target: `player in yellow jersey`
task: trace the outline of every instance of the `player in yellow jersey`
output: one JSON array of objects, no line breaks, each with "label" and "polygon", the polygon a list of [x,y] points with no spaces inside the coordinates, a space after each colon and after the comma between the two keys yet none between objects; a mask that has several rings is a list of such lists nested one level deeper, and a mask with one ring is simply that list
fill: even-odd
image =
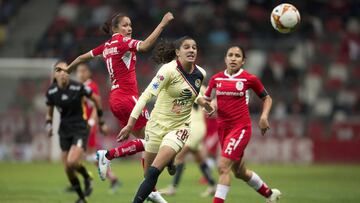
[{"label": "player in yellow jersey", "polygon": [[145,178],[138,190],[134,198],[133,203],[140,203],[144,202],[156,184],[158,177],[163,170],[183,147],[190,133],[191,110],[194,102],[205,108],[206,111],[210,113],[214,111],[210,104],[202,97],[198,97],[202,83],[205,77],[206,73],[203,69],[195,64],[197,53],[197,45],[194,39],[186,36],[179,39],[172,43],[161,42],[155,49],[155,62],[163,64],[149,85],[140,97],[133,110],[127,124],[121,131],[118,136],[119,141],[126,139],[146,104],[154,97],[157,97],[155,105],[145,129],[145,138],[146,142],[145,149]]},{"label": "player in yellow jersey", "polygon": [[[198,164],[202,174],[205,178],[208,184],[208,188],[201,194],[202,197],[206,197],[214,195],[216,190],[215,181],[212,176],[211,171],[206,162],[205,157],[201,151],[202,147],[202,142],[205,136],[206,132],[206,127],[204,111],[196,104],[194,104],[192,109],[191,116],[191,123],[190,127],[191,133],[182,150],[177,155],[175,159],[176,170],[176,174],[173,178],[171,185],[166,188],[159,190],[159,192],[165,195],[176,195],[176,190],[179,185],[181,177],[183,173],[185,165],[185,159],[190,152],[194,158],[196,163]],[[201,89],[200,94],[203,95],[206,86],[202,86]]]}]

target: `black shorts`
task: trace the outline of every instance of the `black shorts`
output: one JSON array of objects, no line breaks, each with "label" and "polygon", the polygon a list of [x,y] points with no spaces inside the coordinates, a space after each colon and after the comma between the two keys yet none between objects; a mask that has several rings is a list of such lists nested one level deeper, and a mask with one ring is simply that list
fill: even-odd
[{"label": "black shorts", "polygon": [[72,145],[74,145],[83,148],[85,151],[86,149],[89,133],[89,129],[86,124],[87,123],[80,123],[78,124],[70,124],[66,125],[64,124],[60,125],[59,132],[60,143],[60,147],[62,151],[69,151]]}]

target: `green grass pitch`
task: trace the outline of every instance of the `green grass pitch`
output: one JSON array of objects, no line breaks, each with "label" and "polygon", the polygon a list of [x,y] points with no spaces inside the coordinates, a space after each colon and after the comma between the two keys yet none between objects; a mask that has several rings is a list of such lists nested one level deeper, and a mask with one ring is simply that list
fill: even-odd
[{"label": "green grass pitch", "polygon": [[[249,165],[249,167],[257,172],[270,187],[275,187],[281,190],[283,194],[280,203],[337,203],[341,202],[352,203],[356,203],[360,202],[360,166],[328,165],[301,166],[291,165]],[[37,163],[16,163],[2,162],[0,165],[0,202],[3,203],[32,203],[47,202],[61,203],[74,202],[76,198],[75,193],[67,193],[63,192],[64,188],[69,184],[64,174],[62,165],[58,163],[54,164],[41,162]],[[116,194],[108,194],[109,183],[100,181],[97,175],[95,166],[88,164],[86,165],[94,175],[94,193],[87,199],[91,203],[104,203],[108,202],[113,203],[130,203],[136,190],[142,179],[142,169],[139,162],[135,161],[120,161],[112,163],[112,168],[119,177],[123,184]],[[202,198],[198,195],[205,189],[205,186],[198,184],[200,173],[196,165],[190,162],[186,167],[184,175],[176,196],[166,197],[169,203],[212,203],[212,198]],[[262,197],[241,181],[233,179],[232,186],[226,201],[228,203],[260,203],[265,201]],[[158,188],[166,187],[170,182],[171,178],[165,170],[158,181]]]}]

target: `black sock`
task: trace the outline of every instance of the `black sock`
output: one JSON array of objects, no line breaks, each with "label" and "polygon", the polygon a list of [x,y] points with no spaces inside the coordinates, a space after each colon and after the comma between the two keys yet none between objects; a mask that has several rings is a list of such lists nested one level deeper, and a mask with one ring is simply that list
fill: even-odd
[{"label": "black sock", "polygon": [[177,187],[180,181],[183,171],[185,165],[186,164],[182,163],[176,166],[176,173],[173,179],[173,183],[172,183],[174,187]]},{"label": "black sock", "polygon": [[74,189],[77,193],[80,198],[83,199],[84,199],[84,194],[82,190],[81,189],[80,183],[78,178],[76,177],[72,178],[71,177],[70,181]]},{"label": "black sock", "polygon": [[137,192],[133,201],[133,203],[143,203],[154,188],[157,182],[158,178],[159,174],[160,176],[161,171],[155,167],[151,166],[150,166],[146,173],[145,179],[144,180],[140,186]]},{"label": "black sock", "polygon": [[201,171],[203,175],[211,186],[214,186],[215,184],[215,182],[211,174],[211,172],[207,164],[206,163],[202,163],[200,166]]},{"label": "black sock", "polygon": [[85,179],[89,179],[90,177],[90,176],[87,170],[83,164],[78,164],[77,168],[76,166],[76,171],[81,174],[84,178]]}]

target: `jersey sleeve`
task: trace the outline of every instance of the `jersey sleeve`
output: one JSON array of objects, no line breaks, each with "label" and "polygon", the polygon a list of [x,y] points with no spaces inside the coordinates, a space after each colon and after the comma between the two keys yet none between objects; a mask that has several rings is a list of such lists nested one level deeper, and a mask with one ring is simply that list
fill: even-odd
[{"label": "jersey sleeve", "polygon": [[127,45],[129,49],[129,51],[136,52],[138,51],[139,47],[139,46],[142,41],[134,39],[129,38],[126,40],[124,40]]},{"label": "jersey sleeve", "polygon": [[81,87],[80,91],[82,96],[86,96],[86,97],[90,98],[93,92],[90,87],[87,86],[82,84]]},{"label": "jersey sleeve", "polygon": [[259,79],[254,75],[253,74],[251,78],[250,76],[250,81],[249,85],[252,90],[257,94],[259,98],[262,98],[268,95],[268,93]]},{"label": "jersey sleeve", "polygon": [[104,49],[104,44],[102,44],[97,47],[91,50],[90,51],[91,56],[94,57],[102,54]]},{"label": "jersey sleeve", "polygon": [[212,92],[215,87],[216,83],[215,85],[215,81],[214,77],[215,79],[214,75],[210,80],[208,86],[205,91],[204,94],[204,98],[207,100],[211,100],[211,96]]},{"label": "jersey sleeve", "polygon": [[167,85],[170,80],[171,74],[169,70],[171,69],[165,65],[163,65],[152,80],[151,82],[145,90],[141,95],[135,106],[132,111],[131,116],[132,117],[137,119],[148,102],[154,97],[158,95],[161,90],[162,89],[167,86]]},{"label": "jersey sleeve", "polygon": [[54,106],[54,102],[53,99],[49,93],[49,91],[47,91],[46,94],[45,99],[46,97],[46,105],[50,106]]}]

